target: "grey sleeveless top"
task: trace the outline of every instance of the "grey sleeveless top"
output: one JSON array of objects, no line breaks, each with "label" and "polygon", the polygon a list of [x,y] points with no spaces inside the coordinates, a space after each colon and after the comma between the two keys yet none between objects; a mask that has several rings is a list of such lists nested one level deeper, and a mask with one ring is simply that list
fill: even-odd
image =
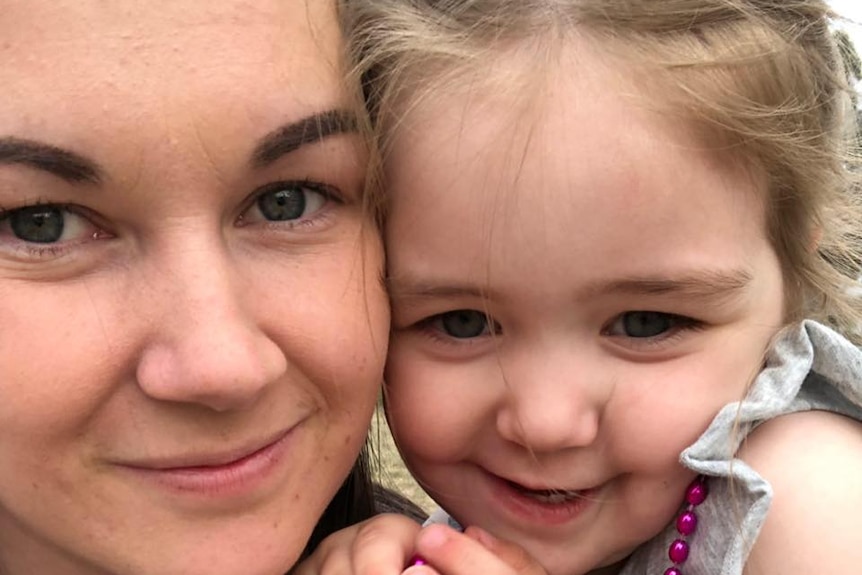
[{"label": "grey sleeveless top", "polygon": [[[824,410],[839,413],[862,422],[862,351],[837,333],[818,323],[807,320],[785,329],[766,356],[765,367],[756,379],[744,400],[724,406],[701,437],[681,454],[681,463],[691,470],[709,476],[709,497],[697,510],[699,529],[688,539],[692,552],[681,569],[685,575],[741,575],[750,549],[762,526],[772,498],[772,490],[768,482],[740,460],[733,457],[746,436],[760,423],[784,414],[810,410]],[[671,564],[666,551],[678,535],[672,522],[663,532],[637,549],[626,563],[620,575],[661,575]],[[456,528],[458,524],[442,510],[437,510],[426,523],[447,523]]]}]

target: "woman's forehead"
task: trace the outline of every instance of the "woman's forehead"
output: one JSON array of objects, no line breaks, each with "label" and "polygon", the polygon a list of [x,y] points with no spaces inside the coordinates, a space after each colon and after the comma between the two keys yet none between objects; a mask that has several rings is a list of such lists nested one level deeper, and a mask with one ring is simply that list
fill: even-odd
[{"label": "woman's forehead", "polygon": [[279,125],[345,107],[340,71],[338,30],[333,3],[314,0],[283,2],[274,1],[164,2],[57,2],[37,0],[25,4],[11,1],[0,22],[0,82],[4,87],[4,98],[0,105],[0,137],[28,138],[92,154],[105,156],[104,143],[135,155],[139,149],[169,150],[197,138],[210,149],[220,142],[255,140]]},{"label": "woman's forehead", "polygon": [[17,62],[31,66],[32,73],[49,72],[51,76],[63,76],[66,72],[58,63],[74,64],[77,71],[100,66],[129,68],[137,65],[158,68],[161,74],[171,73],[172,66],[179,66],[184,72],[222,60],[226,65],[236,61],[287,60],[299,62],[325,59],[331,64],[338,47],[338,30],[332,3],[313,1],[280,2],[273,0],[258,2],[239,0],[164,2],[121,1],[108,3],[85,0],[79,2],[36,0],[32,2],[5,2],[0,29],[2,43],[0,55],[5,65]]}]

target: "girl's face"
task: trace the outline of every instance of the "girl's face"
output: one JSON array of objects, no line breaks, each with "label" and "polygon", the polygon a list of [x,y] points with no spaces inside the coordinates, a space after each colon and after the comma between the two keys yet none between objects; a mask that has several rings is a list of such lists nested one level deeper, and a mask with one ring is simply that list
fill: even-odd
[{"label": "girl's face", "polygon": [[[387,371],[389,420],[409,466],[424,487],[464,525],[474,524],[522,544],[555,575],[582,573],[617,562],[666,526],[676,514],[692,475],[678,464],[680,452],[703,432],[722,405],[741,397],[760,365],[763,351],[782,322],[783,290],[779,262],[765,234],[762,178],[709,149],[671,118],[648,110],[627,70],[604,63],[586,44],[574,46],[524,103],[512,90],[475,91],[483,82],[464,82],[473,92],[444,91],[410,109],[395,136],[387,171],[393,207],[387,232],[394,326]],[[518,58],[508,54],[497,69],[511,77]]]},{"label": "girl's face", "polygon": [[350,468],[363,441],[382,372],[389,312],[378,280],[382,258],[378,238],[360,206],[365,157],[348,120],[339,78],[337,29],[332,2],[245,1],[119,2],[41,0],[4,3],[0,23],[0,86],[0,396],[0,554],[3,573],[281,574],[294,562],[324,508]]}]

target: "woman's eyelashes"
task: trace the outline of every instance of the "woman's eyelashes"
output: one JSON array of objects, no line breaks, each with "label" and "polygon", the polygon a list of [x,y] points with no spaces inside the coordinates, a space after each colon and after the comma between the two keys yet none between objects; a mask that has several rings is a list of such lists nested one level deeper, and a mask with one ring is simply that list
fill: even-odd
[{"label": "woman's eyelashes", "polygon": [[269,222],[274,223],[283,223],[291,226],[312,224],[325,215],[327,206],[332,202],[340,203],[340,198],[331,187],[323,184],[306,181],[283,181],[270,183],[255,191],[251,205],[243,212],[238,221],[239,225]]},{"label": "woman's eyelashes", "polygon": [[[91,210],[74,204],[38,202],[34,204],[13,208],[0,209],[0,250],[11,250],[27,257],[57,256],[81,242],[113,238],[113,234],[99,224],[100,217]],[[327,215],[327,207],[333,203],[343,203],[339,195],[331,186],[307,181],[278,181],[260,187],[252,194],[250,202],[239,217],[237,224],[243,226],[258,224],[275,224],[280,228],[293,229],[298,226],[315,225]]]}]

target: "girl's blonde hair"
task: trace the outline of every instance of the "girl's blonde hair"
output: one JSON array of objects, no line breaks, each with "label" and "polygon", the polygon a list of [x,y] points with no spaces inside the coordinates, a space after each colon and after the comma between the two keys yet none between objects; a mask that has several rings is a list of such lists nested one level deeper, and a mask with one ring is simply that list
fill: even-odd
[{"label": "girl's blonde hair", "polygon": [[[340,11],[356,78],[361,82],[377,148],[384,154],[399,116],[408,104],[487,64],[489,58],[510,47],[538,40],[553,43],[575,33],[600,43],[600,47],[645,72],[652,103],[719,138],[722,147],[765,174],[768,180],[767,221],[769,237],[782,263],[788,295],[787,322],[809,317],[834,326],[857,344],[862,343],[862,301],[858,280],[862,263],[862,205],[856,181],[855,118],[846,76],[830,27],[835,16],[823,0],[340,0]],[[380,175],[380,157],[371,174]]]}]

